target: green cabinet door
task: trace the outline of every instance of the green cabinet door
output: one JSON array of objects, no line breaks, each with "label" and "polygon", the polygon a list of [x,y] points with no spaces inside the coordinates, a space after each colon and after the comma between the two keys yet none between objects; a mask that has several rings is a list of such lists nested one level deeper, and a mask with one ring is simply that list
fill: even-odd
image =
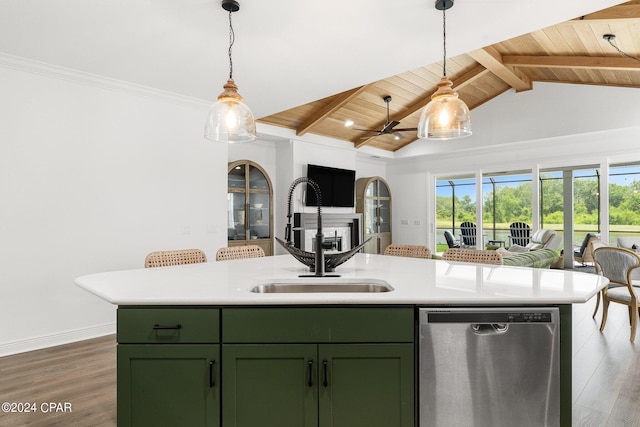
[{"label": "green cabinet door", "polygon": [[414,427],[414,344],[320,344],[319,349],[319,414],[321,427]]},{"label": "green cabinet door", "polygon": [[414,427],[414,391],[413,344],[257,344],[235,345],[229,344],[222,347],[223,411],[223,427],[391,427]]},{"label": "green cabinet door", "polygon": [[222,380],[224,384],[222,413],[224,427],[314,427],[318,426],[317,403],[317,346],[313,344],[241,345],[230,344],[222,346]]},{"label": "green cabinet door", "polygon": [[179,427],[220,426],[220,381],[219,360],[220,346],[216,344],[163,345],[157,344],[119,344],[117,351],[118,367],[117,389],[118,411],[117,418],[119,427],[174,426]]}]

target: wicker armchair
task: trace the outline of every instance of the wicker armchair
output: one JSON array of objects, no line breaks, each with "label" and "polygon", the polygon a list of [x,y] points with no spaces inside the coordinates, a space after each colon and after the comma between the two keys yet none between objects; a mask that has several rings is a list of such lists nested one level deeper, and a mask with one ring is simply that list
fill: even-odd
[{"label": "wicker armchair", "polygon": [[391,244],[385,248],[384,255],[399,256],[405,257],[422,258],[431,258],[431,253],[429,249],[424,246],[412,245],[407,245]]},{"label": "wicker armchair", "polygon": [[207,260],[205,253],[199,249],[185,249],[181,250],[159,251],[149,253],[145,259],[145,268],[168,266],[206,262]]},{"label": "wicker armchair", "polygon": [[503,265],[503,258],[500,253],[492,250],[480,250],[456,248],[450,248],[445,251],[442,256],[442,260],[486,264]]},{"label": "wicker armchair", "polygon": [[247,245],[243,246],[225,247],[219,249],[216,254],[216,261],[242,259],[264,257],[265,253],[263,249],[256,245]]}]

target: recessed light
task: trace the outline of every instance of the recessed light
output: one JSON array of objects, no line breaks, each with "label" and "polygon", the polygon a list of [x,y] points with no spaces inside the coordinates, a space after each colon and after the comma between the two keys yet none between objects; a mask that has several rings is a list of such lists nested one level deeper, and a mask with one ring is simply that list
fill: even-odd
[{"label": "recessed light", "polygon": [[351,127],[354,123],[354,121],[352,120],[346,120],[344,124],[345,127]]}]

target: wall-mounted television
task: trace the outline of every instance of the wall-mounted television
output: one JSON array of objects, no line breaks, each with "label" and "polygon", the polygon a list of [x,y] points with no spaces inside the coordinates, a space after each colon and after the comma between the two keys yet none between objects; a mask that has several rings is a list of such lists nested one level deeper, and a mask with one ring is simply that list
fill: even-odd
[{"label": "wall-mounted television", "polygon": [[[354,207],[355,179],[355,170],[340,169],[316,165],[308,164],[307,169],[307,177],[317,183],[320,189],[322,200],[322,206],[333,207]],[[306,206],[318,206],[318,204],[315,193],[309,186],[306,192],[306,198],[305,202]]]}]

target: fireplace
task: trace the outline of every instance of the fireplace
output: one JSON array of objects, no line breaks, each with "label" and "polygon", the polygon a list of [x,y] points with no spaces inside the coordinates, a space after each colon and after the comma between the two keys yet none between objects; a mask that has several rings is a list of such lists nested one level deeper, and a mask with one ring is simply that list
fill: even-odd
[{"label": "fireplace", "polygon": [[[327,248],[325,252],[339,252],[343,251],[343,246],[346,250],[354,247],[351,244],[351,227],[324,227],[324,217],[323,220],[323,232],[325,245],[327,243],[331,243],[331,248]],[[316,229],[304,229],[304,244],[301,249],[311,252],[314,252],[314,242],[317,231]]]},{"label": "fireplace", "polygon": [[[332,248],[327,250],[327,252],[340,252],[348,250],[360,244],[363,238],[362,229],[362,214],[322,213],[322,224],[324,240],[332,244]],[[317,230],[317,213],[294,213],[294,226],[293,230],[294,246],[308,252],[315,252],[314,241]]]}]

